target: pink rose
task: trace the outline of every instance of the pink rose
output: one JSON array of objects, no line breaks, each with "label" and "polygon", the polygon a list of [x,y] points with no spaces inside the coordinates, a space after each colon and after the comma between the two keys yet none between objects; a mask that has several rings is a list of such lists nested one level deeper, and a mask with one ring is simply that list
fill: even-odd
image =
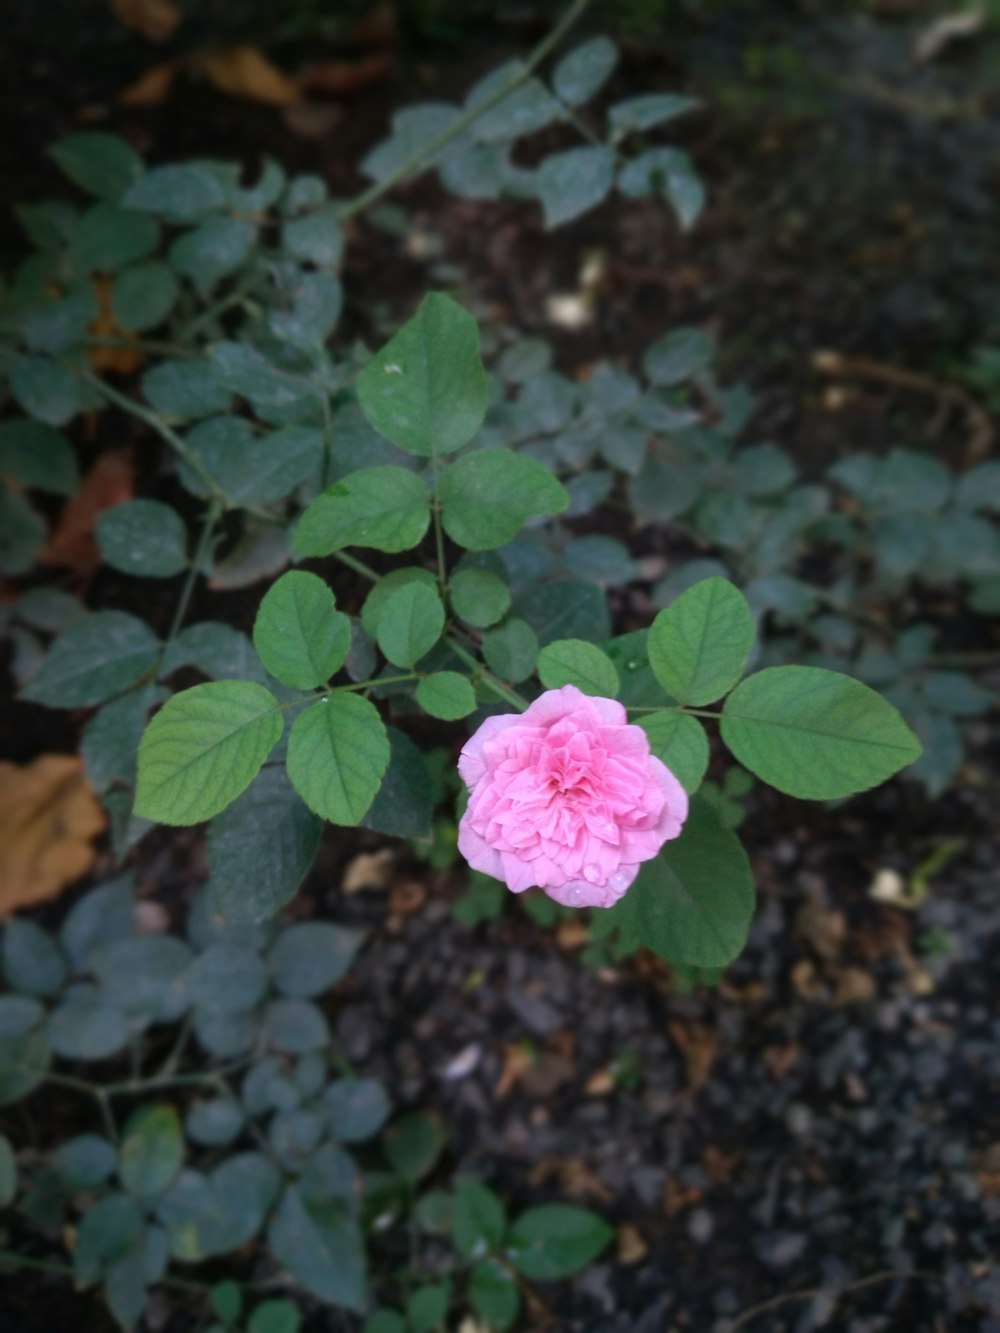
[{"label": "pink rose", "polygon": [[459,770],[471,794],[459,827],[458,849],[473,868],[501,880],[515,893],[537,885],[558,902],[571,907],[611,907],[634,881],[641,863],[655,856],[665,841],[678,836],[688,812],[688,798],[678,779],[652,754],[643,729],[628,723],[625,707],[610,699],[587,696],[573,685],[545,692],[523,713],[489,717],[466,744],[459,759]]}]

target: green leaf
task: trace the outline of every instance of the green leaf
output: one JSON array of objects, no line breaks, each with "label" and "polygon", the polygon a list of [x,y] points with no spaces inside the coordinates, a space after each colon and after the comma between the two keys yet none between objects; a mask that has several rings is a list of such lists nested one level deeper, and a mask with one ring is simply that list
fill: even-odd
[{"label": "green leaf", "polygon": [[381,1130],[389,1116],[391,1107],[383,1086],[375,1080],[350,1077],[331,1081],[324,1094],[324,1101],[335,1136],[343,1143],[358,1143],[370,1140]]},{"label": "green leaf", "polygon": [[0,1135],[0,1208],[7,1208],[12,1204],[17,1192],[18,1177],[17,1166],[13,1148],[9,1140],[4,1135]]},{"label": "green leaf", "polygon": [[754,908],[754,890],[750,863],[736,835],[721,826],[703,798],[695,798],[680,837],[667,843],[656,858],[644,863],[634,884],[614,906],[602,915],[602,928],[621,930],[622,943],[632,949],[644,947],[677,964],[721,969],[743,949]]},{"label": "green leaf", "polygon": [[421,751],[406,735],[395,728],[387,727],[390,746],[390,762],[379,790],[363,821],[365,827],[399,838],[429,839],[435,799],[433,775]]},{"label": "green leaf", "polygon": [[299,1310],[291,1301],[283,1299],[270,1299],[262,1302],[254,1308],[247,1325],[247,1333],[297,1333],[301,1325],[301,1315]]},{"label": "green leaf", "polygon": [[[291,425],[266,436],[255,436],[250,421],[236,417],[216,417],[199,423],[190,433],[187,440],[188,449],[200,462],[232,505],[264,505],[282,499],[314,472],[322,453],[322,433],[317,428]],[[209,494],[205,482],[193,469],[183,463],[180,477],[189,491],[200,496]]]},{"label": "green leaf", "polygon": [[109,203],[98,203],[85,213],[73,233],[70,245],[70,255],[74,270],[80,274],[115,272],[150,256],[157,248],[160,241],[160,228],[153,219]]},{"label": "green leaf", "polygon": [[28,311],[24,323],[24,341],[32,351],[54,354],[72,349],[83,341],[89,326],[97,316],[98,308],[93,287],[88,281],[72,286],[61,298],[49,298]]},{"label": "green leaf", "polygon": [[291,686],[301,689],[309,689],[327,682],[345,662],[350,644],[350,619],[335,609],[336,596],[326,583],[316,575],[305,571],[290,571],[282,576],[262,599],[254,625],[254,645],[264,665],[271,674]]},{"label": "green leaf", "polygon": [[599,36],[583,43],[560,60],[553,73],[553,86],[558,98],[572,106],[583,105],[595,95],[614,71],[619,59],[618,47],[606,36]]},{"label": "green leaf", "polygon": [[489,396],[488,380],[480,358],[478,328],[473,317],[455,302],[440,293],[427,294],[414,317],[376,354],[357,378],[358,399],[367,420],[382,436],[408,452],[424,456],[435,456],[452,452],[471,440],[484,420]]},{"label": "green leaf", "polygon": [[458,1254],[466,1260],[482,1258],[487,1252],[498,1252],[504,1238],[507,1222],[505,1208],[499,1197],[489,1188],[475,1180],[460,1179],[455,1189],[452,1218],[452,1240]]},{"label": "green leaf", "polygon": [[682,704],[701,706],[715,701],[728,692],[739,680],[754,642],[755,630],[753,615],[745,598],[732,584],[721,578],[713,577],[696,584],[683,593],[654,619],[648,639],[649,661],[655,675],[668,694]]},{"label": "green leaf", "polygon": [[323,346],[339,321],[343,302],[341,283],[325,272],[313,273],[300,273],[291,288],[292,307],[291,311],[272,311],[268,317],[269,326],[280,339],[296,347],[308,350]]},{"label": "green leaf", "polygon": [[538,79],[525,77],[527,72],[521,60],[511,59],[492,69],[470,89],[464,102],[468,109],[482,105],[515,79],[522,80],[517,86],[478,116],[470,127],[469,134],[484,142],[506,141],[536,132],[565,117],[563,109]]},{"label": "green leaf", "polygon": [[469,1274],[468,1287],[469,1301],[475,1313],[493,1329],[500,1333],[514,1325],[520,1310],[520,1297],[515,1276],[499,1260],[487,1259],[473,1266]]},{"label": "green leaf", "polygon": [[634,199],[661,193],[672,206],[683,228],[689,229],[702,213],[706,200],[705,187],[687,153],[677,148],[655,147],[641,154],[627,163],[620,172],[618,186],[622,194]]},{"label": "green leaf", "polygon": [[581,639],[560,639],[542,648],[538,656],[538,675],[547,689],[555,689],[568,684],[575,685],[586,694],[615,699],[619,690],[619,678],[615,666],[601,649]]},{"label": "green leaf", "polygon": [[407,1300],[406,1311],[410,1330],[414,1333],[432,1333],[433,1330],[441,1327],[447,1314],[451,1296],[451,1285],[449,1279],[445,1281],[421,1287],[414,1291]]},{"label": "green leaf", "polygon": [[707,770],[710,755],[708,739],[702,726],[696,718],[676,710],[645,714],[635,721],[647,733],[652,754],[659,758],[678,779],[690,796],[699,788]]},{"label": "green leaf", "polygon": [[841,673],[813,667],[788,666],[764,669],[743,681],[724,703],[720,732],[727,746],[746,768],[782,792],[807,799],[828,800],[842,798],[877,785],[920,757],[922,747],[897,710],[871,688]]},{"label": "green leaf", "polygon": [[184,1155],[184,1139],[178,1114],[173,1106],[162,1104],[143,1107],[132,1114],[124,1126],[119,1163],[119,1172],[122,1184],[130,1195],[143,1199],[162,1193],[171,1183],[181,1168]]},{"label": "green leaf", "polygon": [[276,698],[257,683],[229,681],[198,685],[171,698],[151,721],[140,745],[135,813],[162,823],[181,825],[198,823],[219,813],[248,787],[283,732],[283,719]]},{"label": "green leaf", "polygon": [[48,1027],[48,1041],[53,1052],[63,1058],[78,1061],[104,1060],[125,1050],[128,1039],[127,1017],[122,1007],[90,986],[77,988],[71,998],[65,999],[50,1013]]},{"label": "green leaf", "polygon": [[17,356],[10,362],[9,371],[10,388],[16,402],[32,417],[46,424],[57,427],[65,425],[81,410],[83,403],[80,382],[67,365],[51,358],[38,356]]},{"label": "green leaf", "polygon": [[90,782],[98,792],[105,792],[117,781],[134,786],[138,751],[149,710],[167,697],[167,691],[155,686],[145,685],[130,690],[104,706],[92,717],[83,734],[81,749]]},{"label": "green leaf", "polygon": [[282,245],[296,259],[325,268],[336,268],[340,261],[344,244],[343,235],[337,221],[337,213],[333,204],[327,204],[304,216],[286,222],[282,228],[281,237]]},{"label": "green leaf", "polygon": [[527,622],[516,617],[508,620],[498,628],[487,632],[483,637],[482,652],[487,664],[493,672],[504,680],[516,684],[524,680],[534,671],[539,651],[538,637]]},{"label": "green leaf", "polygon": [[445,612],[437,591],[424,582],[408,582],[392,594],[386,601],[380,612],[377,629],[377,640],[383,653],[390,662],[405,669],[411,667],[431,649],[439,639],[444,626]]},{"label": "green leaf", "polygon": [[645,353],[643,363],[646,374],[652,384],[663,387],[670,387],[691,379],[705,372],[711,365],[714,355],[714,344],[711,338],[697,328],[682,328],[672,332],[656,342]]},{"label": "green leaf", "polygon": [[44,1008],[36,999],[18,995],[0,995],[0,1106],[11,1104],[26,1096],[43,1080],[50,1061],[50,1054],[46,1032]]},{"label": "green leaf", "polygon": [[392,1310],[380,1310],[366,1320],[361,1333],[407,1333],[408,1327],[405,1319],[398,1313]]},{"label": "green leaf", "polygon": [[81,132],[62,138],[48,150],[57,165],[70,180],[92,195],[115,203],[128,187],[143,171],[143,160],[129,145],[117,136],[101,132]]},{"label": "green leaf", "polygon": [[261,684],[266,683],[267,676],[250,640],[245,634],[222,622],[207,621],[195,623],[184,628],[166,649],[160,666],[159,677],[164,679],[183,666],[195,666],[202,673],[216,680],[234,679],[249,679]]},{"label": "green leaf", "polygon": [[507,1239],[506,1253],[516,1269],[530,1280],[547,1281],[569,1277],[583,1269],[607,1248],[614,1236],[614,1230],[594,1212],[571,1205],[553,1204],[529,1209],[514,1221]]},{"label": "green leaf", "polygon": [[480,551],[502,546],[513,539],[529,518],[560,513],[570,503],[566,490],[542,464],[529,456],[501,449],[492,449],[466,455],[450,466],[438,482],[437,494],[442,507],[442,519],[445,530],[456,543],[471,551]]},{"label": "green leaf", "polygon": [[429,570],[414,566],[393,570],[379,579],[372,587],[361,610],[361,625],[366,634],[373,638],[377,636],[379,621],[383,610],[391,597],[400,589],[410,583],[420,583],[433,590],[437,588],[437,580]]},{"label": "green leaf", "polygon": [[39,630],[49,633],[58,633],[86,614],[85,606],[76,596],[57,587],[40,586],[24,593],[17,599],[16,610],[17,619]]},{"label": "green leaf", "polygon": [[0,475],[28,489],[36,489],[67,496],[75,494],[79,485],[79,472],[73,448],[65,435],[49,426],[28,418],[21,418],[0,423]]},{"label": "green leaf", "polygon": [[295,998],[312,998],[320,995],[336,984],[345,974],[352,964],[364,937],[361,932],[325,922],[302,922],[284,928],[267,955],[267,962],[276,988],[284,995]]},{"label": "green leaf", "polygon": [[600,641],[610,637],[611,629],[606,594],[597,586],[580,581],[559,579],[543,583],[537,583],[515,599],[514,608],[535,630],[541,643],[546,644],[565,638],[578,638],[590,641]]},{"label": "green leaf", "polygon": [[170,268],[161,262],[151,262],[124,269],[116,276],[111,292],[111,304],[116,323],[123,329],[133,331],[145,331],[162,324],[173,309],[180,293],[179,285]]},{"label": "green leaf", "polygon": [[91,968],[109,1000],[135,1018],[148,1022],[174,1022],[185,1012],[191,1002],[183,978],[192,961],[192,952],[184,941],[172,935],[139,936],[115,940],[95,951],[91,958]]},{"label": "green leaf", "polygon": [[97,611],[76,621],[55,640],[39,672],[23,692],[24,699],[58,708],[75,708],[99,704],[126,689],[153,668],[159,657],[160,643],[146,623],[123,611]]},{"label": "green leaf", "polygon": [[91,1190],[108,1180],[114,1172],[117,1164],[118,1156],[116,1148],[106,1139],[94,1134],[83,1134],[62,1143],[55,1154],[54,1167],[62,1182],[72,1191]]},{"label": "green leaf", "polygon": [[169,258],[174,269],[191,280],[202,297],[207,297],[222,278],[240,269],[245,263],[257,236],[257,227],[250,221],[224,216],[210,218],[194,229],[179,236],[170,247]]},{"label": "green leaf", "polygon": [[543,209],[546,229],[551,229],[572,220],[600,204],[609,194],[614,183],[616,156],[614,150],[602,145],[577,147],[546,155],[536,172],[535,188]]},{"label": "green leaf", "polygon": [[110,1265],[124,1256],[141,1236],[144,1226],[143,1212],[135,1201],[124,1194],[111,1194],[101,1199],[86,1210],[78,1229],[73,1255],[73,1267],[76,1286],[83,1288],[93,1285],[106,1272]]},{"label": "green leaf", "polygon": [[142,392],[156,411],[171,420],[183,421],[205,418],[228,410],[231,405],[232,392],[222,383],[211,364],[201,360],[168,360],[157,365],[144,376],[141,383]]},{"label": "green leaf", "polygon": [[436,1117],[419,1112],[412,1112],[394,1123],[386,1132],[384,1142],[386,1157],[396,1172],[412,1184],[416,1183],[433,1169],[445,1145],[445,1134],[439,1121]]},{"label": "green leaf", "polygon": [[449,585],[450,600],[455,613],[467,623],[479,628],[485,628],[499,621],[510,607],[511,595],[506,583],[498,574],[484,568],[467,568],[456,571],[451,577]]},{"label": "green leaf", "polygon": [[229,1280],[223,1280],[212,1287],[209,1293],[209,1300],[213,1314],[226,1325],[235,1324],[241,1313],[243,1305],[243,1299],[241,1289],[235,1281]]},{"label": "green leaf", "polygon": [[226,196],[221,180],[208,164],[191,163],[161,166],[150,169],[130,184],[123,198],[124,207],[160,215],[168,222],[182,224],[195,222],[208,213],[226,206]]},{"label": "green leaf", "polygon": [[173,508],[157,500],[137,499],[116,506],[101,513],[97,527],[97,542],[107,563],[125,573],[141,577],[167,578],[180,573],[187,565],[187,532],[184,522]]},{"label": "green leaf", "polygon": [[256,1236],[280,1189],[281,1180],[278,1170],[261,1153],[245,1152],[226,1159],[207,1177],[190,1170],[183,1170],[166,1192],[154,1201],[156,1214],[168,1229],[171,1253],[182,1261],[195,1262],[214,1255],[229,1253],[244,1246]]},{"label": "green leaf", "polygon": [[204,1011],[219,1014],[251,1012],[263,998],[268,988],[269,979],[267,969],[256,950],[240,944],[223,940],[209,945],[192,964],[185,977],[185,987],[192,1002]]},{"label": "green leaf", "polygon": [[362,1314],[366,1303],[366,1289],[364,1247],[358,1224],[339,1204],[310,1204],[304,1201],[297,1186],[288,1184],[268,1232],[269,1247],[276,1260],[285,1267],[305,1290],[325,1303]]},{"label": "green leaf", "polygon": [[216,1147],[226,1146],[239,1136],[246,1122],[246,1116],[240,1104],[230,1096],[221,1096],[207,1100],[195,1102],[187,1112],[185,1119],[185,1131],[188,1138],[201,1146]]},{"label": "green leaf", "polygon": [[363,819],[377,792],[389,762],[390,748],[384,725],[374,704],[356,694],[340,693],[320,701],[296,718],[289,741],[287,764],[291,781],[308,806],[325,819],[344,825],[357,825]]},{"label": "green leaf", "polygon": [[[45,542],[47,531],[45,523],[22,495],[10,492],[0,485],[0,573],[15,576],[26,573],[34,566],[38,553]],[[16,676],[22,677],[19,669]]]},{"label": "green leaf", "polygon": [[630,133],[648,130],[691,110],[699,105],[697,100],[685,96],[666,94],[644,94],[624,100],[611,107],[609,115],[612,139],[618,141]]},{"label": "green leaf", "polygon": [[125,874],[91,890],[74,904],[63,923],[60,933],[60,942],[76,971],[89,971],[93,952],[102,945],[130,936],[132,929],[134,902],[134,882],[132,874]]},{"label": "green leaf", "polygon": [[[270,421],[272,413],[297,413],[300,418],[303,410],[316,412],[320,410],[319,398],[322,391],[314,376],[286,371],[249,343],[236,341],[214,343],[208,351],[217,376],[230,390],[247,398],[261,417]],[[287,420],[287,415],[279,419]]]},{"label": "green leaf", "polygon": [[452,671],[434,672],[421,679],[417,685],[416,694],[417,701],[421,708],[431,716],[446,721],[453,721],[467,716],[475,710],[477,703],[475,691],[467,677]]},{"label": "green leaf", "polygon": [[4,931],[3,946],[3,964],[8,987],[25,995],[44,996],[58,993],[67,978],[67,966],[60,950],[49,934],[33,922],[15,918],[8,920]]},{"label": "green leaf", "polygon": [[430,498],[424,481],[408,469],[392,466],[377,466],[350,473],[325,491],[310,504],[300,519],[293,538],[293,547],[299,556],[322,556],[352,545],[366,546],[394,553],[412,548],[420,542],[430,522]]},{"label": "green leaf", "polygon": [[240,797],[211,823],[208,834],[209,888],[214,910],[229,923],[261,922],[273,916],[293,897],[315,860],[324,825],[294,790],[282,766],[264,768]]},{"label": "green leaf", "polygon": [[961,474],[957,481],[954,498],[957,506],[970,510],[986,509],[1000,512],[1000,460],[993,459],[979,464]]}]

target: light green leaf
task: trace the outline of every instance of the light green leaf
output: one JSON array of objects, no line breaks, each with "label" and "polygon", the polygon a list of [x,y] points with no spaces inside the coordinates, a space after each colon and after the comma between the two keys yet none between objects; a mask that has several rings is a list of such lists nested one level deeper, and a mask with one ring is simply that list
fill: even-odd
[{"label": "light green leaf", "polygon": [[499,621],[510,607],[511,595],[508,587],[502,578],[488,569],[476,568],[465,568],[455,572],[449,583],[450,600],[455,613],[467,623],[479,628],[485,628]]},{"label": "light green leaf", "polygon": [[536,172],[535,187],[544,211],[545,227],[550,229],[568,222],[600,204],[608,196],[614,183],[616,155],[613,149],[599,145],[578,147],[547,155]]},{"label": "light green leaf", "polygon": [[310,504],[300,519],[293,538],[294,549],[299,556],[326,555],[349,546],[367,546],[393,553],[410,549],[420,542],[430,522],[430,499],[425,482],[408,469],[388,465],[367,468],[351,473],[327,489]]},{"label": "light green leaf", "polygon": [[472,316],[450,298],[432,292],[425,297],[415,316],[375,355],[358,377],[357,388],[361,408],[371,425],[387,439],[408,452],[424,456],[447,454],[467,443],[478,431],[486,412],[489,394],[487,377],[480,358],[478,328]]},{"label": "light green leaf", "polygon": [[615,905],[600,917],[602,929],[620,929],[623,944],[631,948],[645,947],[676,964],[715,968],[726,966],[743,949],[754,908],[754,891],[750,863],[736,835],[720,825],[703,798],[695,798],[680,837],[665,844],[658,856],[643,865],[635,882]]},{"label": "light green leaf", "polygon": [[726,580],[714,576],[688,589],[655,618],[648,638],[648,655],[653,672],[670,696],[682,704],[699,706],[713,702],[728,692],[739,680],[754,642],[755,628],[752,612],[742,593]]},{"label": "light green leaf", "polygon": [[506,1253],[516,1269],[530,1280],[547,1281],[569,1277],[583,1269],[608,1247],[614,1236],[614,1230],[594,1212],[571,1205],[551,1204],[529,1209],[514,1221],[507,1239]]},{"label": "light green leaf", "polygon": [[297,718],[289,740],[287,764],[290,780],[311,810],[332,822],[352,826],[361,822],[376,795],[389,762],[390,748],[384,725],[375,705],[355,694],[341,693],[316,703]]},{"label": "light green leaf", "polygon": [[538,675],[547,689],[555,689],[568,684],[575,685],[585,693],[599,697],[616,698],[619,690],[619,678],[615,666],[603,651],[591,643],[578,639],[560,639],[552,642],[541,649],[538,656]]},{"label": "light green leaf", "polygon": [[171,1183],[181,1168],[184,1156],[184,1141],[179,1116],[173,1106],[162,1104],[142,1107],[131,1115],[124,1128],[119,1161],[119,1172],[122,1183],[129,1194],[142,1199],[162,1193]]},{"label": "light green leaf", "polygon": [[134,331],[150,330],[163,322],[172,310],[178,298],[180,290],[176,279],[168,266],[157,261],[125,269],[116,276],[111,292],[112,311],[119,328]]},{"label": "light green leaf", "polygon": [[451,670],[433,673],[421,679],[417,685],[416,696],[418,704],[431,716],[442,720],[451,721],[467,716],[475,710],[477,703],[475,691],[467,677]]},{"label": "light green leaf", "polygon": [[126,689],[155,665],[160,651],[159,641],[146,623],[122,611],[99,611],[77,620],[55,640],[40,670],[23,693],[23,698],[57,708],[85,707],[101,703]]},{"label": "light green leaf", "polygon": [[273,694],[254,682],[227,681],[202,684],[172,697],[151,721],[140,745],[135,813],[163,823],[179,825],[194,824],[218,814],[248,787],[283,732],[283,719]]},{"label": "light green leaf", "polygon": [[379,579],[372,587],[363,605],[361,613],[361,625],[366,634],[373,638],[377,635],[379,622],[383,609],[394,594],[409,583],[420,583],[433,590],[437,587],[437,580],[429,570],[415,566],[409,566],[391,571]]},{"label": "light green leaf", "polygon": [[256,922],[271,918],[293,897],[315,860],[323,827],[322,822],[303,802],[281,767],[268,767],[262,770],[243,794],[230,807],[212,821],[208,832],[209,889],[214,910],[229,923]]},{"label": "light green leaf", "polygon": [[502,449],[492,449],[466,455],[450,466],[438,482],[437,494],[442,507],[442,519],[445,530],[456,543],[473,552],[502,546],[511,541],[530,518],[561,513],[567,506],[570,499],[565,489],[544,466],[529,456]]},{"label": "light green leaf", "polygon": [[842,798],[877,785],[920,757],[921,745],[896,709],[871,688],[841,673],[818,668],[791,666],[761,670],[740,684],[725,702],[721,724],[722,739],[740,762],[754,774],[786,794],[808,799],[829,800]]},{"label": "light green leaf", "polygon": [[126,142],[116,136],[100,132],[81,132],[61,139],[49,149],[49,154],[67,177],[90,194],[115,202],[144,169],[142,159]]},{"label": "light green leaf", "polygon": [[393,593],[384,604],[379,615],[377,630],[377,639],[382,652],[391,663],[404,668],[411,667],[438,642],[444,625],[445,612],[437,591],[424,583],[414,581],[406,584]]},{"label": "light green leaf", "polygon": [[679,780],[690,796],[701,784],[707,769],[710,755],[708,739],[703,727],[696,718],[676,710],[643,715],[635,720],[649,738],[651,751]]},{"label": "light green leaf", "polygon": [[605,36],[598,36],[583,43],[560,60],[553,73],[553,86],[558,98],[572,106],[578,106],[586,103],[596,94],[613,72],[618,62],[619,54],[616,44]]},{"label": "light green leaf", "polygon": [[273,676],[294,688],[309,689],[327,682],[345,662],[350,644],[350,619],[335,609],[335,594],[321,578],[309,572],[294,570],[283,575],[262,599],[253,629],[254,645],[264,665]]},{"label": "light green leaf", "polygon": [[535,668],[539,650],[538,637],[526,621],[513,617],[496,629],[488,631],[483,638],[482,647],[483,655],[490,669],[503,679],[515,684],[527,678]]},{"label": "light green leaf", "polygon": [[169,506],[157,500],[137,499],[113,507],[102,512],[97,525],[97,542],[108,565],[125,573],[140,577],[168,578],[181,572],[187,565],[187,530],[179,514]]}]

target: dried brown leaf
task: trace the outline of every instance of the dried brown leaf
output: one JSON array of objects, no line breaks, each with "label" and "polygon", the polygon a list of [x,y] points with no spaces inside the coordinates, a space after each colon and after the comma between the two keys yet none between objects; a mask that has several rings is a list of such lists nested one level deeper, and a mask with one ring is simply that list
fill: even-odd
[{"label": "dried brown leaf", "polygon": [[255,47],[244,45],[201,57],[197,66],[208,80],[220,91],[232,96],[276,106],[287,106],[299,100],[301,94],[297,83],[275,66]]},{"label": "dried brown leaf", "polygon": [[100,563],[101,558],[93,535],[102,512],[132,498],[134,494],[134,467],[128,454],[117,451],[109,451],[101,455],[83,479],[79,492],[65,503],[50,539],[37,558],[40,564],[69,567],[75,569],[88,569]]},{"label": "dried brown leaf", "polygon": [[63,888],[75,881],[90,868],[97,854],[91,840],[105,828],[106,817],[86,777],[82,760],[78,756],[44,755],[25,766],[0,762],[0,916],[6,916],[19,908],[57,896]]},{"label": "dried brown leaf", "polygon": [[150,41],[159,42],[169,40],[182,22],[184,15],[176,0],[109,0],[111,9],[122,25]]}]

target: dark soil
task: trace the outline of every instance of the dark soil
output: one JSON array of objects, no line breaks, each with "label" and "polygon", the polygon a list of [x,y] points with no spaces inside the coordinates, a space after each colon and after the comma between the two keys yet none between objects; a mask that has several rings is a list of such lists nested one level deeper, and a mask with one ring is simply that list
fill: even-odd
[{"label": "dark soil", "polygon": [[[361,1071],[384,1079],[399,1105],[439,1109],[451,1135],[441,1183],[465,1169],[489,1179],[512,1205],[577,1196],[623,1227],[620,1256],[541,1293],[540,1326],[597,1333],[708,1331],[999,1333],[1000,1279],[992,1255],[1000,1228],[1000,1034],[995,966],[998,928],[996,778],[979,766],[975,783],[932,803],[905,781],[834,810],[756,797],[743,831],[756,867],[761,903],[747,950],[718,987],[684,994],[649,960],[595,973],[581,965],[570,938],[541,931],[518,908],[472,932],[450,918],[456,883],[397,864],[393,892],[339,893],[340,873],[365,841],[332,831],[302,902],[304,910],[369,926],[373,940],[331,1009],[345,1054]],[[689,239],[656,207],[617,204],[549,238],[527,207],[458,204],[424,183],[405,192],[416,226],[442,235],[444,252],[511,323],[553,337],[568,368],[606,354],[629,361],[653,338],[677,323],[704,322],[718,332],[726,376],[749,377],[760,399],[754,423],[815,474],[840,452],[922,442],[960,463],[969,449],[964,419],[889,383],[850,383],[835,401],[811,361],[825,347],[943,377],[997,332],[1000,133],[996,38],[917,68],[904,26],[848,17],[806,24],[768,11],[637,44],[618,79],[620,91],[665,87],[700,90],[707,105],[684,135],[709,184],[713,203]],[[44,49],[23,13],[5,62],[21,111],[2,158],[13,199],[57,188],[39,150],[86,105],[160,161],[190,153],[239,157],[252,166],[267,151],[292,168],[322,171],[337,193],[355,189],[359,152],[382,133],[389,108],[413,96],[446,93],[507,52],[508,29],[476,30],[466,51],[404,52],[400,77],[353,100],[325,141],[295,138],[274,111],[229,101],[192,84],[165,106],[137,113],[113,107],[113,92],[135,76],[132,44],[85,67]],[[405,307],[428,282],[426,270],[367,222],[352,237],[350,316],[362,327],[374,300]],[[9,1282],[9,1327],[39,1333],[79,1322],[103,1330],[105,1314],[49,1279],[23,1273]],[[879,868],[911,873],[944,839],[961,842],[917,913],[877,903],[868,889]],[[190,843],[151,840],[139,875],[174,910],[202,870]],[[595,249],[606,255],[595,323],[575,334],[548,325],[546,296],[576,289],[583,259]],[[18,707],[21,737],[3,748],[22,760],[42,744],[44,715]],[[534,1061],[508,1091],[497,1091],[512,1048],[528,1042]],[[241,622],[253,598],[211,608]],[[981,725],[979,754],[996,747],[995,729]],[[348,1327],[337,1315],[316,1314],[316,1329]],[[191,1326],[161,1304],[165,1329]],[[17,245],[5,219],[0,245]]]}]

